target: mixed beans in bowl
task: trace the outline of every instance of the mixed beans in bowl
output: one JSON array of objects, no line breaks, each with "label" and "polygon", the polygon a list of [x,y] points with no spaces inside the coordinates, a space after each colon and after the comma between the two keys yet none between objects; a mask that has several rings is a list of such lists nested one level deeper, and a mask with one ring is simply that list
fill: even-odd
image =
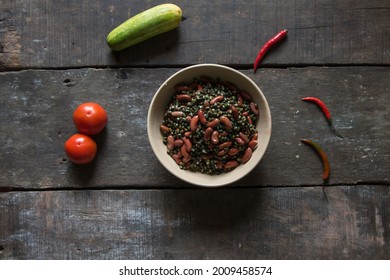
[{"label": "mixed beans in bowl", "polygon": [[271,133],[271,115],[266,99],[255,83],[242,73],[226,66],[214,64],[201,64],[188,67],[175,73],[162,84],[153,98],[148,113],[148,135],[151,146],[156,156],[165,168],[180,179],[195,185],[213,187],[231,184],[249,173],[259,162],[264,154],[269,142]]}]

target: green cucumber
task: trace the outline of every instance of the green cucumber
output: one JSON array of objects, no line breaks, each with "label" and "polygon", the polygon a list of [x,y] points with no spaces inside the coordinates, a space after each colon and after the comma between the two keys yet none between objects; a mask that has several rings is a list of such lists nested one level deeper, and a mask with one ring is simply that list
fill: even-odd
[{"label": "green cucumber", "polygon": [[115,51],[119,51],[146,40],[150,38],[178,27],[181,21],[182,16],[182,12],[180,8],[173,4],[162,4],[149,9],[132,17],[117,27],[108,34],[107,39],[108,46]]}]

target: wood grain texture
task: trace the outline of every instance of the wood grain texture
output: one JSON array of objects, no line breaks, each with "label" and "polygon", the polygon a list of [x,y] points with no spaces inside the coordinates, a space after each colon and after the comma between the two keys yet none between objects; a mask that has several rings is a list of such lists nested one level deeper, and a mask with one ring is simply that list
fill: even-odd
[{"label": "wood grain texture", "polygon": [[325,200],[320,187],[293,188],[243,189],[195,189],[139,191],[59,191],[0,193],[0,259],[390,259],[390,221],[389,186],[347,186],[331,187],[327,189],[329,203]]},{"label": "wood grain texture", "polygon": [[[160,165],[149,146],[146,128],[146,120],[149,103],[160,84],[178,69],[126,69],[106,70],[81,69],[77,70],[29,71],[0,73],[0,102],[2,107],[0,113],[0,187],[40,188],[119,187],[171,187],[187,185],[175,178]],[[300,143],[299,138],[309,138],[319,143],[327,153],[331,163],[331,184],[360,184],[365,182],[388,183],[390,171],[389,162],[390,121],[389,113],[390,73],[386,67],[351,67],[321,68],[298,68],[261,70],[254,76],[251,71],[241,71],[255,81],[263,91],[270,105],[273,122],[271,141],[264,158],[252,173],[233,185],[248,186],[296,186],[321,184],[322,165],[313,151]],[[65,141],[76,131],[72,119],[73,111],[80,103],[93,100],[106,108],[109,118],[107,128],[96,138],[99,151],[95,162],[88,166],[76,166],[67,161],[63,148]],[[333,116],[334,125],[345,138],[338,138],[330,130],[321,112],[315,105],[300,100],[307,95],[317,96],[327,104]]]},{"label": "wood grain texture", "polygon": [[209,1],[205,0],[193,1],[174,1],[182,8],[185,19],[179,28],[119,53],[112,53],[105,42],[107,34],[114,28],[135,14],[161,3],[160,1],[97,1],[91,0],[69,1],[36,1],[7,0],[2,2],[0,9],[0,69],[39,68],[59,68],[109,66],[139,66],[184,65],[208,62],[235,65],[251,68],[255,56],[262,45],[280,29],[289,28],[288,40],[275,48],[263,61],[263,66],[288,65],[362,64],[390,64],[390,19],[388,15],[390,4],[387,0],[366,0],[357,2],[353,0],[334,0],[258,1]]},{"label": "wood grain texture", "polygon": [[[179,28],[120,52],[111,52],[106,43],[106,36],[113,28],[136,14],[162,2],[158,1],[84,0],[75,1],[21,0],[2,0],[0,6],[0,259],[324,259],[390,259],[390,100],[390,2],[386,0],[325,0],[175,1],[183,10],[184,19]],[[162,167],[153,154],[147,139],[146,120],[149,103],[161,83],[184,66],[199,63],[218,63],[232,66],[248,76],[263,90],[271,108],[273,127],[271,142],[263,160],[249,175],[231,186],[217,189],[197,188],[175,178]],[[76,130],[72,122],[72,111],[85,100],[99,102],[107,109],[109,118],[108,127],[96,138],[99,149],[96,161],[89,166],[75,166],[67,160],[63,147],[65,142]],[[330,158],[331,170],[330,185],[325,189],[328,200],[323,196],[321,162],[310,148],[300,143],[299,138],[313,139],[322,146]],[[266,56],[255,76],[252,69],[253,60],[261,46],[278,31],[285,28],[289,30],[287,39]],[[331,132],[321,112],[315,105],[300,101],[305,96],[318,96],[329,106],[336,129],[345,137],[341,140]]]}]

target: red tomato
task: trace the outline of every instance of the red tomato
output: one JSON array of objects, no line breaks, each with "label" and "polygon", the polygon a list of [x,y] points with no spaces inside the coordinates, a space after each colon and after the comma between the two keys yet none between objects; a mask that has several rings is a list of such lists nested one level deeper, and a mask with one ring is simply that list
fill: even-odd
[{"label": "red tomato", "polygon": [[79,132],[84,134],[91,135],[95,135],[99,133],[103,130],[106,125],[107,121],[107,114],[104,108],[97,103],[88,102],[82,104],[74,111],[73,118],[74,123]]},{"label": "red tomato", "polygon": [[75,134],[68,139],[65,144],[65,151],[70,161],[77,164],[86,164],[91,162],[95,158],[97,151],[97,145],[95,141],[90,137],[86,135],[82,134]]}]

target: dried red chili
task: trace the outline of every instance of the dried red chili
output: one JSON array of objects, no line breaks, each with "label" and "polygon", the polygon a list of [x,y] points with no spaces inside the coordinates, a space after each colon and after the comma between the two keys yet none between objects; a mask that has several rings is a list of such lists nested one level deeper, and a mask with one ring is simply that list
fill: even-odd
[{"label": "dried red chili", "polygon": [[322,174],[323,184],[326,185],[327,185],[329,180],[330,172],[330,166],[328,158],[326,154],[319,144],[313,141],[305,139],[300,139],[301,142],[311,147],[316,151],[322,162],[323,166],[323,176]]},{"label": "dried red chili", "polygon": [[330,166],[328,158],[326,154],[322,148],[316,143],[313,141],[305,139],[300,139],[301,142],[309,146],[314,149],[320,158],[322,162],[323,166],[323,173],[322,177],[323,181],[323,188],[322,188],[325,199],[329,202],[327,195],[325,191],[325,185],[328,185],[330,173]]},{"label": "dried red chili", "polygon": [[333,125],[333,124],[330,112],[329,110],[323,101],[318,98],[314,97],[306,97],[301,99],[304,101],[312,102],[319,106],[326,118],[328,122],[330,127],[335,134],[336,135],[341,138],[343,138],[343,136],[339,133],[336,130]]},{"label": "dried red chili", "polygon": [[254,62],[254,73],[256,73],[257,68],[260,62],[263,58],[264,56],[271,47],[283,39],[287,35],[288,31],[289,30],[285,29],[280,31],[263,45],[263,46],[260,50]]}]

